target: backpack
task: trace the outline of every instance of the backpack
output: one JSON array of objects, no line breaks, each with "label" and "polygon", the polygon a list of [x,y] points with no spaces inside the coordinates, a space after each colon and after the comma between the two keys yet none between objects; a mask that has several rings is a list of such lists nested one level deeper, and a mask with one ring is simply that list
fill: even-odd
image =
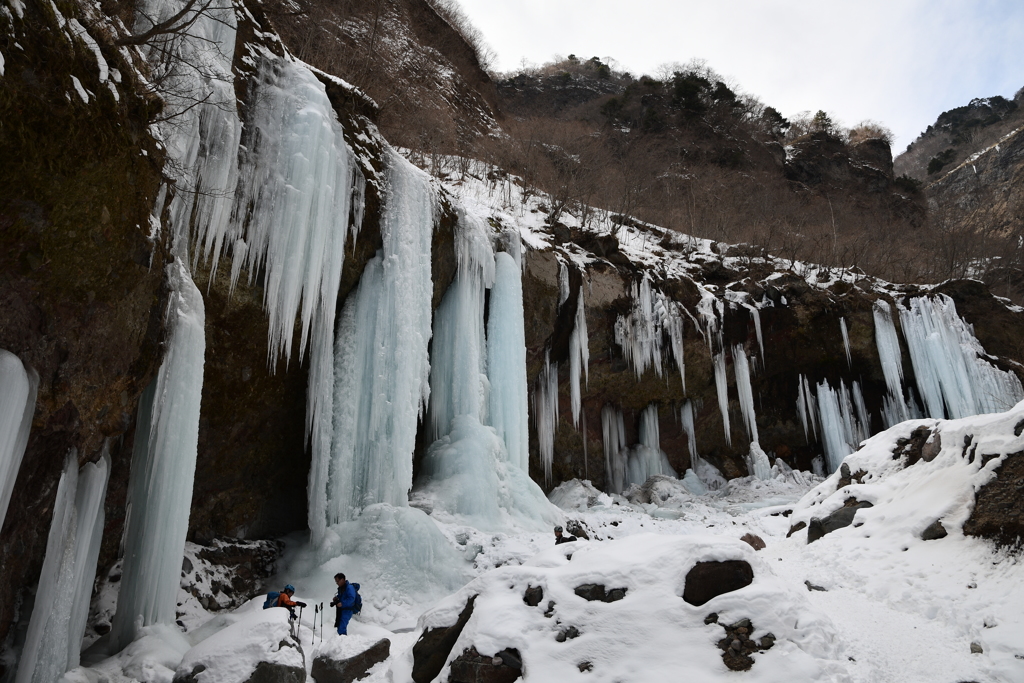
[{"label": "backpack", "polygon": [[357,614],[361,612],[362,605],[362,601],[361,597],[359,593],[360,584],[356,583],[351,583],[354,589],[355,593],[355,600],[352,607],[352,613]]},{"label": "backpack", "polygon": [[263,609],[269,609],[277,606],[277,603],[281,592],[272,591],[267,594],[267,598],[263,605]]}]

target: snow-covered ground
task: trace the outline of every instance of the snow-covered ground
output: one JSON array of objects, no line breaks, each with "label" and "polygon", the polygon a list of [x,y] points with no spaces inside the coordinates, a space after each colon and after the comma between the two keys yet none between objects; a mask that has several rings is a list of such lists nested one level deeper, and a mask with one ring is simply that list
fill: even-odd
[{"label": "snow-covered ground", "polygon": [[[567,482],[551,493],[566,526],[581,525],[591,539],[555,547],[551,533],[513,528],[485,532],[450,514],[432,515],[407,507],[446,540],[447,554],[435,548],[427,568],[448,562],[445,576],[432,579],[424,571],[403,582],[394,580],[394,553],[361,552],[319,564],[297,538],[283,563],[279,582],[291,581],[308,604],[299,633],[303,656],[278,647],[288,628],[284,610],[260,610],[262,595],[233,612],[221,613],[185,633],[173,627],[148,627],[127,651],[106,660],[82,659],[93,668],[70,671],[68,681],[168,681],[201,663],[209,668],[201,681],[245,681],[259,659],[303,662],[308,672],[317,653],[350,654],[382,637],[391,639],[391,659],[375,667],[366,682],[409,681],[413,645],[424,627],[452,625],[471,594],[478,596],[475,610],[448,660],[472,645],[488,656],[508,646],[520,651],[528,680],[659,681],[686,671],[689,680],[724,681],[740,674],[751,680],[1014,682],[1024,680],[1024,568],[1019,555],[962,533],[978,488],[991,481],[1007,454],[1024,451],[1024,437],[1013,433],[1024,417],[1024,402],[1009,412],[947,421],[913,420],[877,435],[846,459],[850,481],[776,470],[774,479],[742,478],[706,495],[693,495],[678,481],[662,477],[619,497],[601,493],[585,482]],[[687,571],[698,561],[736,559],[751,563],[754,582],[698,607],[681,600]],[[347,642],[331,632],[333,611],[328,610],[326,636],[313,642],[313,603],[330,600],[329,577],[339,569],[361,584],[367,607],[353,620]],[[753,654],[753,669],[743,674],[728,671],[716,646],[725,625],[750,618],[756,640],[770,631],[776,640],[773,648]],[[850,497],[874,505],[857,511],[852,523],[808,545],[806,528],[786,536],[792,527],[838,510]],[[573,587],[587,582],[629,589],[618,602],[588,602],[572,595]],[[920,460],[900,449],[914,430],[922,427],[932,434]],[[540,607],[529,607],[521,597],[529,585],[545,587]],[[922,541],[921,533],[938,519],[949,535]],[[768,546],[758,551],[738,540],[751,532]],[[200,624],[201,608],[192,600],[187,624]],[[556,639],[569,625],[579,628],[579,638]],[[709,612],[720,614],[718,624],[703,623]],[[456,576],[469,583],[443,590]]]}]

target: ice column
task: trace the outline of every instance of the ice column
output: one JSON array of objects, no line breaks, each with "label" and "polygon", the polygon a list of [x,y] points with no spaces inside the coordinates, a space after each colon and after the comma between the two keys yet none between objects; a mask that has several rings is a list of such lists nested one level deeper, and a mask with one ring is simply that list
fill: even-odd
[{"label": "ice column", "polygon": [[196,460],[205,348],[203,300],[180,258],[167,268],[172,291],[166,317],[168,334],[167,351],[157,376],[140,401],[128,493],[128,511],[124,535],[124,563],[116,613],[112,625],[111,637],[116,652],[132,641],[139,627],[156,623],[172,623],[176,617],[176,599],[180,578],[180,567],[188,525]]},{"label": "ice column", "polygon": [[900,317],[914,369],[917,386],[929,416],[957,418],[1006,410],[1024,397],[1024,390],[1016,376],[998,369],[984,358],[985,352],[973,334],[973,328],[959,317],[952,299],[944,295],[911,299],[909,308],[900,307]]},{"label": "ice column", "polygon": [[682,382],[685,390],[685,369],[683,351],[683,320],[681,307],[662,293],[652,288],[649,274],[645,272],[639,284],[634,282],[632,286],[633,308],[628,315],[618,317],[614,327],[614,337],[617,344],[622,348],[625,359],[633,367],[638,380],[648,368],[653,368],[659,377],[663,374],[663,358],[662,354],[663,336],[668,335],[673,356],[680,370]]},{"label": "ice column", "polygon": [[35,407],[38,379],[37,373],[26,365],[15,355],[0,348],[0,529],[2,527],[21,463],[27,444]]},{"label": "ice column", "polygon": [[614,493],[621,493],[625,486],[626,478],[626,456],[624,452],[626,448],[624,421],[621,411],[610,405],[606,405],[601,409],[603,444],[606,462],[606,477],[609,490]]},{"label": "ice column", "polygon": [[[863,405],[863,398],[853,399],[844,382],[840,382],[839,390],[833,390],[826,379],[817,386],[817,402],[821,435],[829,473],[837,470],[846,456],[853,452],[867,435],[868,425],[863,424],[863,420],[867,418],[866,410],[858,417]],[[859,385],[854,384],[854,395],[860,395]],[[855,399],[862,405],[855,407]]]},{"label": "ice column", "polygon": [[484,330],[484,311],[485,289],[493,286],[495,265],[486,228],[480,220],[462,213],[459,219],[456,240],[458,267],[456,278],[446,293],[435,315],[430,373],[432,442],[450,433],[452,419],[459,415],[471,415],[481,422],[485,421],[488,405],[488,381],[485,373],[487,360]]},{"label": "ice column", "polygon": [[[412,481],[412,459],[419,417],[429,398],[429,369],[428,346],[431,336],[431,241],[437,201],[428,176],[390,149],[387,158],[387,190],[381,225],[384,249],[367,264],[356,292],[345,304],[335,344],[334,422],[332,452],[326,481],[311,482],[314,488],[325,487],[327,525],[355,518],[363,507],[376,503],[405,506]],[[313,509],[310,522],[315,534],[321,512]]]},{"label": "ice column", "polygon": [[727,444],[731,447],[731,429],[728,405],[728,390],[726,370],[726,362],[725,351],[723,350],[713,355],[713,365],[717,396],[720,410],[722,416],[725,436]]},{"label": "ice column", "polygon": [[581,371],[586,374],[587,381],[589,381],[589,342],[586,318],[583,287],[581,286],[578,294],[574,328],[570,340],[569,358],[570,364],[570,390],[571,406],[574,426],[578,427],[581,409],[581,394],[580,379]]},{"label": "ice column", "polygon": [[688,450],[692,462],[698,457],[697,454],[694,417],[694,410],[692,401],[688,400],[682,406],[680,414],[683,432],[687,435]]},{"label": "ice column", "polygon": [[756,441],[750,443],[750,450],[747,459],[747,465],[749,474],[761,480],[766,480],[771,478],[771,464],[767,455]]},{"label": "ice column", "polygon": [[883,415],[887,427],[906,420],[910,417],[903,393],[903,373],[900,346],[890,305],[880,298],[875,303],[873,310],[876,343],[889,395],[883,400]]},{"label": "ice column", "polygon": [[487,331],[488,377],[490,384],[490,423],[505,443],[509,461],[527,473],[529,464],[528,403],[524,317],[520,269],[511,255],[500,251],[495,257],[495,282],[490,295],[490,310]]},{"label": "ice column", "polygon": [[91,598],[104,522],[103,506],[110,467],[109,458],[105,451],[99,462],[78,469],[76,451],[72,450],[66,459],[64,471],[60,480],[42,570],[24,647],[15,682],[20,683],[49,683],[56,680],[66,671],[77,666]]},{"label": "ice column", "polygon": [[534,406],[540,456],[544,470],[545,481],[550,483],[553,458],[554,436],[558,420],[558,368],[557,363],[550,363],[548,354],[546,350],[544,367],[538,377],[534,394]]},{"label": "ice column", "polygon": [[752,441],[757,442],[759,439],[756,421],[749,366],[744,348],[742,344],[733,346],[734,368],[737,388],[741,410],[748,437]]}]

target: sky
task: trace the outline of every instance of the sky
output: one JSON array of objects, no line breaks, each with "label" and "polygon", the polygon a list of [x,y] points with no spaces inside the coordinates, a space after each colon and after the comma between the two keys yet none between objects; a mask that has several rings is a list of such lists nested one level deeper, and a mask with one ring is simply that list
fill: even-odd
[{"label": "sky", "polygon": [[969,103],[972,98],[999,95],[1010,98],[1024,85],[1024,0],[632,0],[456,0],[498,56],[494,68],[502,72],[551,61],[557,56],[613,58],[616,69],[654,75],[660,65],[699,58],[743,92],[753,95],[788,116],[823,109],[846,127],[871,118],[895,132],[894,155],[900,152],[943,111]]}]

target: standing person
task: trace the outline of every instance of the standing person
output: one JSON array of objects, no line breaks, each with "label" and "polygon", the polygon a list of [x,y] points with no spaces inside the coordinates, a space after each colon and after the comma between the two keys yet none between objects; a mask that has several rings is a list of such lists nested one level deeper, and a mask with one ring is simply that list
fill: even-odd
[{"label": "standing person", "polygon": [[336,618],[335,625],[339,635],[347,635],[347,627],[356,606],[357,596],[356,588],[348,581],[343,573],[337,573],[334,578],[338,589],[336,596],[332,600],[330,605],[336,607]]},{"label": "standing person", "polygon": [[576,541],[578,540],[575,536],[569,535],[563,535],[563,530],[561,526],[554,527],[555,543],[557,545],[564,543]]}]

